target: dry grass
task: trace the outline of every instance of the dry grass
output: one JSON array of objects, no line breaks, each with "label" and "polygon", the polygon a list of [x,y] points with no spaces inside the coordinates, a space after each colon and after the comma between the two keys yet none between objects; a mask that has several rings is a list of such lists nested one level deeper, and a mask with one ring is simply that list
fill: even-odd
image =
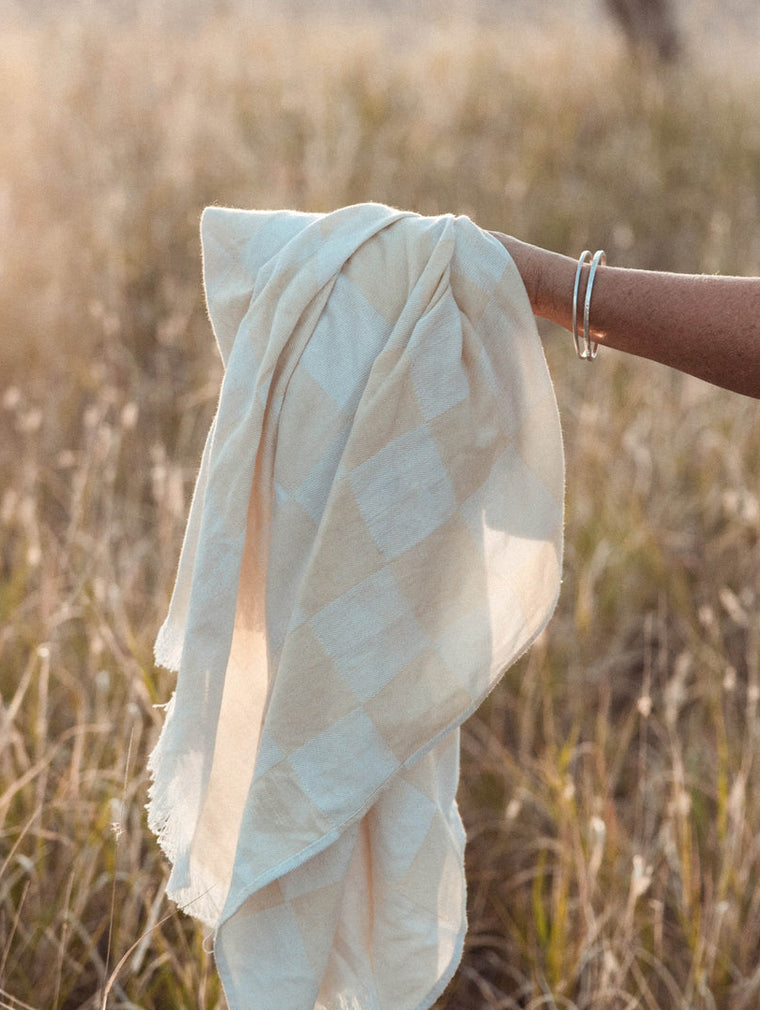
[{"label": "dry grass", "polygon": [[[432,213],[452,211],[568,252],[603,245],[615,264],[760,274],[760,152],[755,81],[715,79],[709,67],[692,64],[660,77],[631,63],[606,35],[583,42],[566,30],[540,35],[509,26],[435,25],[233,19],[221,12],[180,26],[146,10],[126,21],[18,20],[0,34],[0,219],[7,237],[0,254],[0,968],[0,1006],[52,1010],[99,1009],[114,965],[151,926],[111,982],[109,1007],[221,1009],[223,996],[196,926],[161,900],[166,870],[144,823],[145,763],[172,680],[151,663],[152,640],[167,605],[188,498],[220,376],[200,287],[197,220],[205,203],[322,210],[369,198]],[[469,830],[470,934],[462,968],[439,1010],[531,1008],[749,1010],[760,1002],[760,850],[759,731],[760,422],[756,405],[646,364],[604,354],[592,369],[573,360],[566,335],[550,332],[545,340],[562,412],[568,460],[567,562],[561,607],[539,645],[507,677],[466,730],[461,801]]]}]

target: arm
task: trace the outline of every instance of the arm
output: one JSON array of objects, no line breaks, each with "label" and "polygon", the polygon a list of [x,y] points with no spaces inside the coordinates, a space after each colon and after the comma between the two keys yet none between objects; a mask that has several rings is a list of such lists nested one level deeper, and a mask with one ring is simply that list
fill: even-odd
[{"label": "arm", "polygon": [[[717,385],[751,396],[760,397],[760,278],[750,278],[664,273],[605,266],[598,269],[593,289],[590,318],[592,339],[605,345],[662,363],[699,377]],[[571,258],[536,247],[498,233],[493,233],[509,252],[520,271],[535,314],[572,330],[572,293],[577,263]],[[580,287],[581,304],[588,270],[586,265]]]}]

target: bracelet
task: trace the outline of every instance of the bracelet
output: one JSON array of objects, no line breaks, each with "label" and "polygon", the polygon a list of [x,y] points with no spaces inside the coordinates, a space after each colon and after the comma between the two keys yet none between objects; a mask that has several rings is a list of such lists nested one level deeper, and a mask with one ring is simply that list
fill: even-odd
[{"label": "bracelet", "polygon": [[598,343],[593,342],[590,338],[590,307],[593,285],[598,266],[606,264],[606,255],[604,250],[597,250],[592,259],[585,293],[583,319],[583,334],[581,339],[578,330],[578,298],[582,269],[591,254],[589,250],[584,250],[579,258],[574,282],[572,314],[573,322],[573,338],[578,357],[585,360],[593,360],[598,354]]}]

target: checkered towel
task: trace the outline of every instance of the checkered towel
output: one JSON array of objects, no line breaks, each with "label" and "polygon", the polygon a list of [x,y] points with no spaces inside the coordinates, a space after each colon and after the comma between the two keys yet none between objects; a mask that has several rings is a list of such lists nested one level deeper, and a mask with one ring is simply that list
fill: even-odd
[{"label": "checkered towel", "polygon": [[152,757],[150,824],[173,863],[169,895],[215,929],[215,957],[232,1010],[410,1010],[434,1003],[459,962],[466,925],[462,827],[455,800],[458,772],[458,727],[546,624],[559,590],[562,534],[563,460],[556,404],[531,310],[517,270],[502,246],[465,217],[426,218],[369,203],[324,215],[208,209],[201,220],[208,309],[226,369],[218,409],[202,459],[170,610],[156,644],[157,660],[180,673],[162,735]]}]

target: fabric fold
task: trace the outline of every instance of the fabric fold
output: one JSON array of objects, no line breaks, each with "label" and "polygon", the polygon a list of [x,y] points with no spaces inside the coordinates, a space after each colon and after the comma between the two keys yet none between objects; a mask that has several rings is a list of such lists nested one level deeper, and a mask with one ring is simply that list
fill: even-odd
[{"label": "fabric fold", "polygon": [[408,1010],[433,1003],[459,962],[465,929],[464,834],[456,805],[459,726],[546,624],[558,596],[562,553],[563,458],[556,404],[530,306],[517,270],[501,244],[464,217],[429,218],[369,203],[323,215],[207,208],[201,225],[207,305],[225,368],[218,409],[203,453],[169,612],[156,644],[156,660],[178,671],[176,690],[151,765],[150,824],[173,864],[168,893],[215,930],[216,958],[231,1010]]}]

